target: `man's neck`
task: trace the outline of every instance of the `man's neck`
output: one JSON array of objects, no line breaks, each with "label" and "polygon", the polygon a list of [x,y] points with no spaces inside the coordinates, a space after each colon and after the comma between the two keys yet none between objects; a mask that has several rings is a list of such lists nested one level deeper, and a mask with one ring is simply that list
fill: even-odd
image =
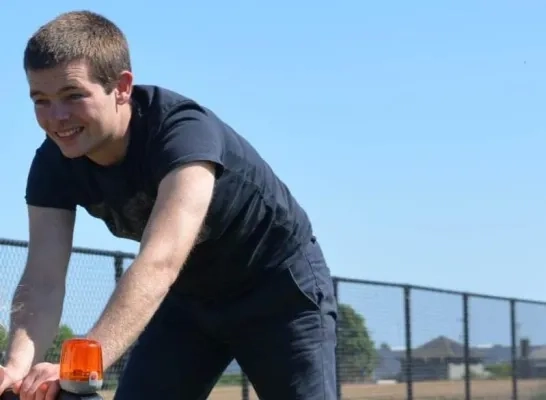
[{"label": "man's neck", "polygon": [[125,157],[129,145],[130,135],[130,124],[132,113],[132,108],[129,106],[122,111],[122,117],[120,120],[120,125],[118,128],[116,133],[93,152],[86,155],[90,160],[99,165],[107,167],[115,165],[121,162]]}]

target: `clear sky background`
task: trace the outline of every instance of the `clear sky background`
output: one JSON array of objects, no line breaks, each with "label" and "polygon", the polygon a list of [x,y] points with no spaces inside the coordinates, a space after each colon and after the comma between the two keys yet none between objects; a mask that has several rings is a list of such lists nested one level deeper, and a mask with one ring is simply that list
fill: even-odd
[{"label": "clear sky background", "polygon": [[[100,0],[76,2],[61,0],[46,2],[2,2],[0,6],[1,59],[0,68],[4,151],[0,159],[3,194],[0,200],[0,237],[28,239],[24,192],[29,164],[43,136],[35,121],[22,66],[22,54],[27,39],[42,24],[64,11],[87,8],[113,19],[124,30],[130,42],[136,83],[157,84],[174,89],[208,106],[254,144],[306,208],[335,275],[416,284],[545,300],[546,229],[545,136],[544,119],[546,84],[545,28],[546,4],[542,1],[343,1],[258,2],[238,1],[132,3]],[[69,282],[69,295],[63,318],[82,332],[93,322],[111,292],[111,260],[80,256],[73,259]],[[403,345],[401,296],[391,290],[343,285],[340,298],[364,313],[377,340]],[[415,339],[418,343],[440,334],[460,339],[461,300],[423,293],[415,296]],[[473,343],[508,342],[508,306],[479,301],[473,303]],[[75,245],[135,252],[138,244],[113,238],[101,222],[79,212],[75,236]],[[24,253],[4,248],[0,257],[1,289],[8,301],[24,262]],[[518,318],[523,333],[545,343],[546,311],[526,306]]]}]

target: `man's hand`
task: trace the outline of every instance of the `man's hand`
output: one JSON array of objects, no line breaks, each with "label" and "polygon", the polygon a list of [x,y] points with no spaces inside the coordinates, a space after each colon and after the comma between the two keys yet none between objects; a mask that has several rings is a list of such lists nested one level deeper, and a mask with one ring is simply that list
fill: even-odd
[{"label": "man's hand", "polygon": [[21,400],[55,400],[60,390],[59,377],[60,369],[59,364],[53,364],[44,362],[35,365],[24,378],[12,384],[13,386],[14,392],[18,394]]},{"label": "man's hand", "polygon": [[12,389],[15,383],[18,379],[16,372],[13,371],[8,368],[0,366],[0,395],[4,393],[7,389]]}]

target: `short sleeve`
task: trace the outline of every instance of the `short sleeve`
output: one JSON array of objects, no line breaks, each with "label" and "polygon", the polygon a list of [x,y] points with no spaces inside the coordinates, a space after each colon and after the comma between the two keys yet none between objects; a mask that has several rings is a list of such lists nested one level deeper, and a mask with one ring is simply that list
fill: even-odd
[{"label": "short sleeve", "polygon": [[224,170],[223,157],[224,147],[223,124],[218,118],[204,110],[194,103],[189,101],[184,101],[174,106],[162,117],[162,121],[149,143],[149,151],[153,182],[158,185],[168,173],[182,165],[198,161],[208,161],[216,164],[216,178],[220,177]]},{"label": "short sleeve", "polygon": [[37,150],[31,164],[27,179],[26,192],[25,198],[27,205],[42,207],[66,209],[73,211],[77,208],[72,193],[74,185],[69,178],[70,169],[68,163],[69,160],[64,160],[56,145],[47,138]]}]

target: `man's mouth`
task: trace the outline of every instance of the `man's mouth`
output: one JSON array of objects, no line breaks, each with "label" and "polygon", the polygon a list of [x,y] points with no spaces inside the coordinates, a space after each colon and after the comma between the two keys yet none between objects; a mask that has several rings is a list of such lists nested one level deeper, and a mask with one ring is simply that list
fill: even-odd
[{"label": "man's mouth", "polygon": [[58,136],[61,138],[68,138],[74,135],[81,133],[84,129],[84,127],[75,127],[77,128],[73,128],[61,131],[57,131],[55,132],[57,136]]}]

